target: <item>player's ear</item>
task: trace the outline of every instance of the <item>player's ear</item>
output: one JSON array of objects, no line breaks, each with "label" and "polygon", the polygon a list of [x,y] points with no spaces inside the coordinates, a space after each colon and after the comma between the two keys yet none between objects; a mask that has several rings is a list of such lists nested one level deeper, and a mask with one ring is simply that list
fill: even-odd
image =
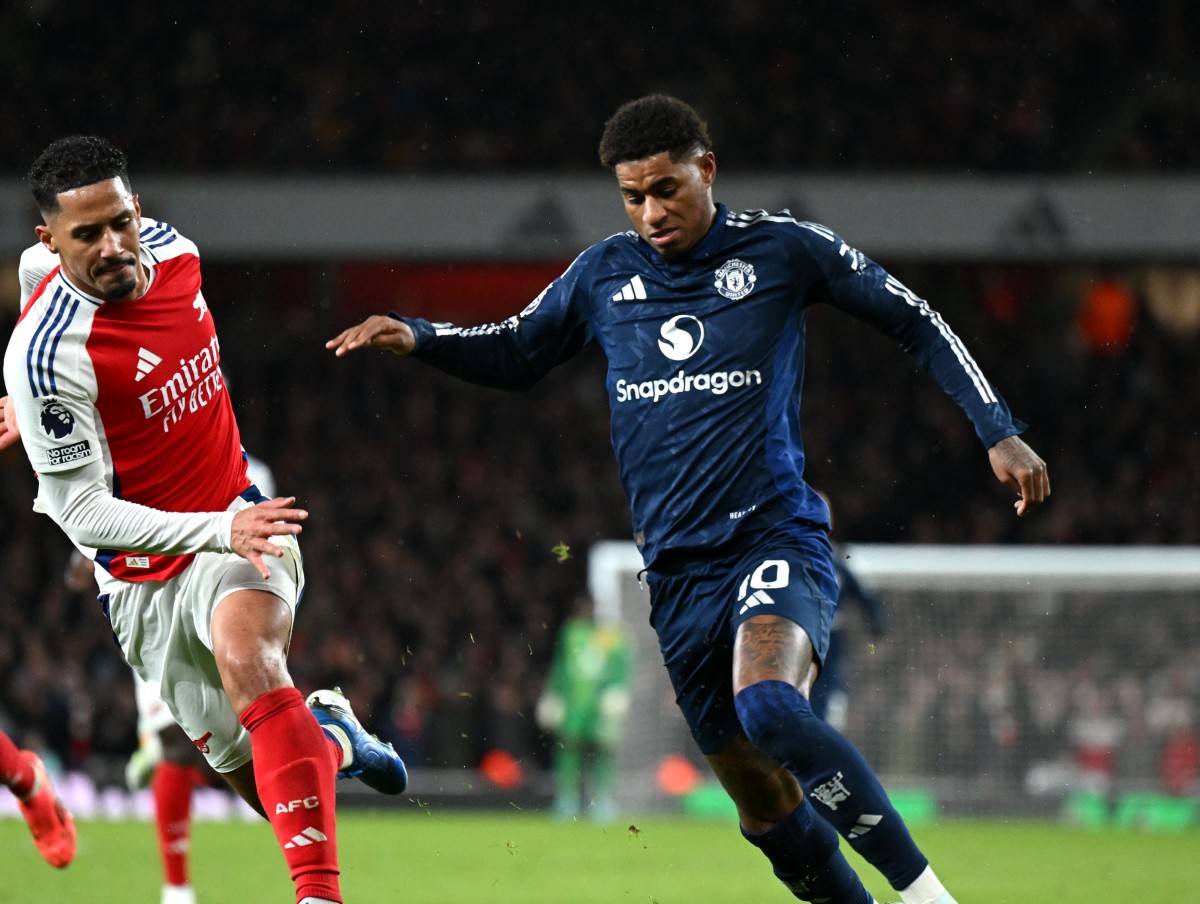
[{"label": "player's ear", "polygon": [[135,217],[138,221],[140,226],[141,211],[140,207],[139,196],[135,192],[132,196],[133,205]]},{"label": "player's ear", "polygon": [[35,232],[40,242],[51,252],[57,254],[58,250],[54,240],[52,230],[47,226],[38,224],[35,228]]}]

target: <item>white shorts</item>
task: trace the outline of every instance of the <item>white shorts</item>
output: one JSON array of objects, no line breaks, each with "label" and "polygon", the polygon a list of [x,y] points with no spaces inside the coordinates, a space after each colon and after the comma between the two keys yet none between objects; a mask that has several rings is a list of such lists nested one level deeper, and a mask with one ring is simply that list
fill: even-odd
[{"label": "white shorts", "polygon": [[[231,772],[251,760],[250,738],[233,711],[218,671],[212,649],[210,623],[217,606],[230,594],[243,590],[264,590],[286,602],[293,615],[304,586],[302,558],[296,537],[282,536],[272,540],[286,551],[284,557],[263,556],[271,577],[265,581],[250,562],[233,553],[198,553],[185,571],[169,581],[127,582],[105,581],[102,587],[112,628],[130,665],[142,680],[156,686],[159,695],[169,712],[217,772]],[[238,508],[247,504],[238,499]]]},{"label": "white shorts", "polygon": [[144,680],[135,670],[133,674],[138,715],[137,729],[139,737],[156,734],[176,724],[175,720],[166,704],[162,701],[158,685]]}]

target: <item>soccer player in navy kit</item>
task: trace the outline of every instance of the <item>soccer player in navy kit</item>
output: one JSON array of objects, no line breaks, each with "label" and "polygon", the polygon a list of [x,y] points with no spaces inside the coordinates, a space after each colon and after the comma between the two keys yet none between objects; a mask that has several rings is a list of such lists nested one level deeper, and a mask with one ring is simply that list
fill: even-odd
[{"label": "soccer player in navy kit", "polygon": [[798,899],[836,904],[870,904],[873,900],[838,848],[837,832],[886,877],[906,904],[953,904],[865,760],[845,738],[814,715],[807,698],[826,649],[837,593],[826,505],[804,480],[799,408],[807,309],[823,302],[871,323],[901,343],[970,416],[998,479],[1017,492],[1016,513],[1023,516],[1050,494],[1046,465],[1023,441],[1005,403],[943,320],[921,299],[830,230],[780,214],[731,212],[711,198],[716,165],[706,127],[691,107],[674,98],[655,94],[623,105],[605,125],[600,160],[614,170],[633,229],[590,246],[520,314],[502,322],[469,328],[394,315],[370,317],[326,343],[338,356],[365,346],[410,355],[478,385],[526,389],[592,341],[607,355],[612,439],[651,593],[651,618],[677,698],[695,740],[737,807],[743,835],[766,854],[780,880]]}]

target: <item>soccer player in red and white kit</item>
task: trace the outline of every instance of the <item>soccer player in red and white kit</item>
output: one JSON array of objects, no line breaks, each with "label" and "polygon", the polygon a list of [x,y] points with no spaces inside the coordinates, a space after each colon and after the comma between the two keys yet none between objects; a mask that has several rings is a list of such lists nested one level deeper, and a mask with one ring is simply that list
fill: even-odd
[{"label": "soccer player in red and white kit", "polygon": [[[4,355],[4,378],[19,435],[39,480],[35,509],[48,514],[95,564],[102,605],[129,664],[141,677],[156,684],[175,718],[218,773],[272,824],[302,904],[341,903],[335,833],[335,775],[355,776],[382,793],[399,794],[407,785],[406,767],[392,748],[365,732],[338,690],[316,691],[306,701],[290,679],[286,661],[295,610],[305,583],[297,536],[307,515],[291,497],[266,499],[246,476],[246,456],[220,369],[220,346],[204,295],[196,246],[168,225],[142,218],[123,152],[98,137],[75,136],[52,143],[33,164],[28,179],[45,224],[35,227],[39,243],[22,256],[22,283],[37,281]],[[58,266],[45,266],[46,252],[57,256]]]}]

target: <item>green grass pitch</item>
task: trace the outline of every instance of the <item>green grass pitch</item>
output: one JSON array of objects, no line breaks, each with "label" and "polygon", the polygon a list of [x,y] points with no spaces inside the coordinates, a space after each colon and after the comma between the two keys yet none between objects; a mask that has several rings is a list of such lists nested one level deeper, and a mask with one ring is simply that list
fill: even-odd
[{"label": "green grass pitch", "polygon": [[[735,826],[726,821],[649,818],[605,827],[556,821],[542,814],[423,810],[392,814],[349,810],[342,813],[338,831],[346,904],[711,904],[794,901],[772,877],[764,858],[739,837]],[[917,830],[918,840],[961,904],[1107,904],[1112,901],[1145,904],[1200,900],[1200,830],[1171,833],[1093,831],[1049,823],[940,821]],[[101,902],[157,904],[160,878],[152,826],[144,822],[85,821],[79,824],[79,849],[75,863],[65,871],[50,870],[36,854],[22,821],[4,818],[0,823],[0,904]],[[284,865],[267,824],[201,822],[194,827],[193,878],[200,904],[289,904],[295,899]],[[851,854],[872,893],[882,902],[895,899],[876,873]]]}]

